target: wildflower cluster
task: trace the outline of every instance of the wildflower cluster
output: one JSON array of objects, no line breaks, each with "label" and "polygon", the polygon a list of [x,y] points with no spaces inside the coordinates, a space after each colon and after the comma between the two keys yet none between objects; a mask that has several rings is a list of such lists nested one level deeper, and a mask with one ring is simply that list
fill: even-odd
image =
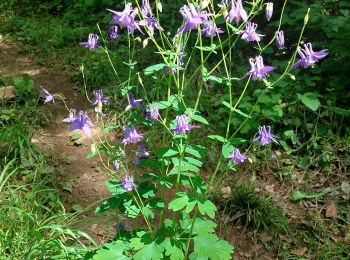
[{"label": "wildflower cluster", "polygon": [[[192,1],[179,8],[179,17],[183,21],[172,37],[164,33],[158,14],[162,9],[160,1],[143,0],[140,5],[139,1],[125,4],[124,11],[106,10],[113,15],[108,30],[110,39],[115,40],[126,28],[130,41],[136,42],[134,34],[152,40],[162,63],[152,65],[137,73],[135,79],[130,76],[136,69],[129,67],[130,72],[127,80],[118,82],[122,100],[125,105],[121,111],[108,111],[114,115],[111,119],[104,113],[114,101],[106,98],[102,90],[94,91],[95,100],[91,102],[103,123],[96,122],[107,132],[117,135],[116,143],[112,144],[102,137],[94,138],[92,129],[94,126],[88,116],[87,112],[70,109],[70,116],[63,121],[70,124],[70,130],[81,130],[94,141],[93,156],[103,150],[106,161],[104,164],[112,173],[115,178],[107,185],[113,195],[95,211],[102,213],[110,209],[118,209],[118,213],[138,220],[138,216],[143,216],[144,224],[141,228],[136,220],[136,230],[127,231],[127,236],[122,237],[126,230],[116,237],[126,245],[121,250],[121,256],[131,256],[141,260],[147,250],[153,251],[152,259],[159,259],[176,253],[175,259],[231,259],[232,246],[215,235],[212,220],[216,213],[216,207],[208,198],[208,185],[202,179],[200,171],[208,151],[203,145],[202,129],[209,132],[215,131],[217,122],[208,122],[203,111],[205,106],[201,102],[204,84],[211,80],[227,88],[227,95],[219,94],[230,100],[222,102],[229,108],[229,115],[227,120],[226,135],[210,135],[222,148],[211,176],[209,186],[213,186],[218,172],[238,167],[247,160],[252,161],[249,157],[252,148],[263,147],[273,143],[278,144],[278,137],[272,133],[271,126],[259,125],[255,139],[252,132],[247,133],[247,138],[236,139],[237,131],[231,130],[235,113],[248,119],[254,117],[254,106],[248,115],[237,108],[251,80],[256,84],[265,85],[265,91],[297,67],[305,68],[313,66],[328,54],[328,50],[313,51],[311,43],[304,44],[304,48],[297,47],[286,70],[272,83],[267,81],[269,74],[279,73],[277,68],[264,64],[264,50],[275,41],[277,49],[287,49],[284,32],[279,26],[272,36],[259,34],[258,24],[252,21],[265,4],[265,15],[267,20],[275,19],[273,12],[273,4],[258,0],[248,9],[241,0],[222,0],[219,5],[214,5],[213,1]],[[231,49],[237,41],[242,41],[248,48],[252,46],[257,53],[252,57],[247,57],[250,70],[241,76],[230,63],[234,58]],[[88,41],[80,44],[91,50],[103,47],[108,55],[108,47],[99,45],[99,36],[92,33],[88,37]],[[246,85],[235,105],[232,89],[233,79]],[[157,81],[158,86],[167,86],[165,95],[161,90],[155,95],[148,93],[148,85],[151,80]],[[205,61],[219,53],[223,54],[211,71],[207,67],[212,66]],[[190,84],[197,93],[189,98],[185,90]],[[45,95],[45,102],[54,102],[53,96],[43,88]],[[216,25],[220,17],[226,24],[225,31]],[[166,199],[166,189],[173,189],[174,198]],[[172,219],[165,219],[165,210],[174,212]],[[196,46],[187,46],[191,37],[196,37]],[[159,211],[158,230],[155,226],[155,211]],[[133,63],[135,55],[129,55],[128,65]],[[263,45],[267,37],[272,37],[269,44]],[[201,63],[197,64],[194,55],[199,55]],[[296,52],[301,58],[294,62]],[[142,87],[134,86],[137,79]],[[149,77],[147,81],[142,80],[142,76]],[[203,246],[210,248],[203,253]],[[224,163],[231,167],[219,167]],[[210,46],[205,45],[206,40],[210,41]],[[209,93],[215,97],[219,93]],[[223,63],[223,69],[217,69]],[[146,93],[141,99],[140,93]],[[226,75],[219,75],[223,70]],[[244,143],[251,143],[248,148]],[[158,34],[161,42],[157,41]],[[231,40],[220,39],[226,37]]]}]

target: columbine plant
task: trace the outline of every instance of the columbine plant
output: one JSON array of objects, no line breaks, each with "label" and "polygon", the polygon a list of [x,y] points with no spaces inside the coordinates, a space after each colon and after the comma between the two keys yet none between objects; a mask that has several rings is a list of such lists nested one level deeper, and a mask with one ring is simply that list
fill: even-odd
[{"label": "columbine plant", "polygon": [[[118,87],[124,99],[125,107],[111,117],[103,113],[113,101],[105,98],[102,90],[94,91],[96,112],[102,114],[96,124],[103,128],[103,133],[118,135],[116,143],[108,143],[106,136],[96,136],[92,134],[93,125],[86,112],[69,109],[70,116],[63,121],[70,123],[70,130],[81,130],[95,141],[90,156],[103,152],[99,155],[104,158],[103,165],[112,173],[113,179],[106,184],[113,195],[95,210],[100,213],[117,211],[117,226],[124,227],[124,223],[118,220],[120,215],[136,220],[132,229],[119,228],[113,241],[96,251],[96,257],[107,259],[125,258],[146,259],[231,259],[234,246],[216,236],[214,219],[218,209],[208,198],[208,193],[214,186],[214,182],[218,173],[239,167],[248,160],[250,151],[244,143],[252,143],[251,147],[278,144],[277,137],[273,134],[270,126],[261,126],[256,130],[258,134],[252,132],[250,140],[237,137],[238,129],[231,129],[233,118],[238,115],[247,119],[254,116],[254,106],[247,115],[237,108],[252,81],[263,87],[262,94],[268,91],[295,68],[313,66],[328,54],[327,50],[313,51],[311,43],[305,44],[303,49],[299,47],[290,53],[291,59],[284,71],[279,71],[272,66],[265,65],[263,61],[264,50],[276,40],[277,49],[285,48],[284,34],[279,24],[275,34],[263,37],[257,31],[258,25],[253,19],[263,8],[265,4],[262,0],[253,0],[249,8],[240,0],[224,0],[217,6],[211,1],[193,1],[179,8],[178,18],[183,20],[177,31],[170,36],[164,32],[159,15],[162,10],[161,2],[144,0],[125,4],[124,11],[106,10],[112,14],[109,31],[110,40],[116,40],[121,33],[128,33],[130,51],[129,60],[124,62],[129,68],[130,73],[125,81],[120,81]],[[215,165],[207,165],[213,169],[208,184],[200,174],[208,151],[203,145],[203,132],[213,131],[216,122],[209,122],[201,112],[201,103],[204,86],[209,81],[222,85],[222,89],[226,89],[228,102],[224,101],[223,105],[228,108],[227,126],[224,136],[213,133],[209,137],[223,147]],[[160,62],[145,68],[139,72],[135,71],[135,47],[139,38],[143,38],[143,47],[154,43]],[[236,41],[246,41],[245,45],[255,51],[255,58],[247,57],[251,69],[243,76],[232,68],[236,54],[232,51]],[[87,41],[80,44],[91,50],[99,48],[105,51],[113,69],[117,74],[107,47],[99,44],[99,38],[107,45],[102,35],[90,34]],[[166,94],[156,93],[157,99],[148,91],[148,83],[166,88]],[[272,2],[266,5],[266,16],[269,21],[272,14]],[[186,96],[190,89],[196,89],[195,98]],[[46,102],[53,101],[53,96],[45,90]],[[226,24],[219,28],[216,23],[220,16]],[[245,84],[240,94],[235,81]],[[280,74],[271,83],[268,76],[272,74]],[[299,46],[308,16],[308,12],[300,35]],[[216,64],[206,62],[210,58],[217,60]],[[194,42],[196,46],[188,46],[188,42]],[[234,102],[233,94],[240,97]],[[298,53],[301,59],[294,62]],[[270,39],[268,43],[264,44],[264,39]],[[225,163],[230,167],[220,167]],[[188,41],[191,36],[195,41]]]}]

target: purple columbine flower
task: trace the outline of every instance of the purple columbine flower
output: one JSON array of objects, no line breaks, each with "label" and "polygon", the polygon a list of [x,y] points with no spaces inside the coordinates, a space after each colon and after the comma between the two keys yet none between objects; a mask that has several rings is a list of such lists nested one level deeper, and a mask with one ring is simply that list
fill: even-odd
[{"label": "purple columbine flower", "polygon": [[116,25],[111,25],[109,31],[109,35],[110,39],[114,40],[118,38],[119,34],[118,36],[118,26]]},{"label": "purple columbine flower", "polygon": [[262,145],[266,145],[271,143],[272,141],[278,143],[276,139],[278,137],[271,133],[271,128],[272,127],[263,125],[264,126],[259,126],[259,133],[258,137],[253,140],[253,142],[259,142],[261,146]]},{"label": "purple columbine flower", "polygon": [[231,155],[227,158],[236,164],[239,164],[244,162],[247,158],[245,155],[241,154],[240,150],[238,148],[234,148]]},{"label": "purple columbine flower", "polygon": [[158,107],[157,107],[153,105],[152,104],[149,108],[149,111],[146,111],[145,109],[144,114],[145,118],[151,120],[153,122],[155,122],[158,118],[160,116]]},{"label": "purple columbine flower", "polygon": [[91,129],[93,126],[87,114],[87,112],[80,111],[78,115],[76,115],[76,111],[75,109],[71,109],[69,118],[66,118],[62,121],[69,123],[70,123],[70,130],[72,131],[78,129],[82,130],[88,137],[92,137],[92,133]]},{"label": "purple columbine flower", "polygon": [[198,126],[194,126],[188,123],[188,116],[186,115],[178,115],[180,116],[176,116],[176,127],[172,129],[175,133],[180,134],[186,134],[186,130],[188,132],[190,132],[192,128],[198,128]]},{"label": "purple columbine flower", "polygon": [[102,106],[102,104],[106,105],[108,102],[104,95],[103,90],[101,89],[97,90],[96,90],[93,92],[95,96],[95,103],[94,101],[93,105],[97,105]]},{"label": "purple columbine flower", "polygon": [[267,77],[269,72],[275,69],[274,67],[270,66],[266,66],[263,64],[263,60],[262,56],[258,56],[255,60],[252,58],[249,59],[249,62],[251,67],[250,71],[249,71],[245,74],[243,78],[244,78],[250,75],[252,76],[252,80],[263,79]]},{"label": "purple columbine flower", "polygon": [[93,50],[97,49],[98,48],[99,48],[98,42],[99,40],[99,36],[95,34],[90,33],[88,37],[88,41],[86,42],[81,42],[80,45],[82,45],[87,48]]},{"label": "purple columbine flower", "polygon": [[53,95],[52,95],[45,89],[41,86],[40,86],[42,90],[43,90],[45,95],[45,99],[44,103],[47,103],[52,101],[53,104],[55,104],[55,101]]},{"label": "purple columbine flower", "polygon": [[273,14],[273,4],[272,2],[268,2],[267,4],[266,2],[266,8],[265,10],[266,18],[269,22]]},{"label": "purple columbine flower", "polygon": [[110,9],[106,9],[109,11],[113,13],[114,14],[111,21],[110,22],[111,25],[118,25],[122,28],[124,28],[124,27],[128,29],[129,34],[133,33],[136,27],[140,32],[141,32],[140,28],[138,24],[135,20],[135,17],[138,13],[138,9],[136,8],[133,9],[131,3],[127,3],[125,6],[124,10],[122,12],[118,12]]},{"label": "purple columbine flower", "polygon": [[134,163],[135,165],[139,165],[141,157],[142,158],[146,158],[151,154],[145,150],[146,144],[144,141],[143,143],[141,143],[138,147],[136,152],[136,156],[134,158]]},{"label": "purple columbine flower", "polygon": [[283,49],[284,47],[285,41],[284,37],[284,33],[281,29],[280,31],[276,31],[276,45],[278,49]]},{"label": "purple columbine flower", "polygon": [[144,26],[146,26],[150,32],[150,35],[154,36],[154,30],[157,29],[161,31],[163,30],[161,26],[158,23],[153,14],[148,0],[143,0],[142,2],[141,11],[144,17],[144,20],[139,21],[139,25]]},{"label": "purple columbine flower", "polygon": [[208,18],[211,14],[209,14],[205,11],[199,12],[197,8],[192,4],[191,3],[182,7],[181,6],[180,12],[183,17],[185,21],[184,25],[180,27],[177,33],[175,34],[177,35],[182,32],[187,32],[191,30],[197,29],[199,25],[203,24]]},{"label": "purple columbine flower", "polygon": [[143,135],[137,133],[135,127],[133,126],[129,127],[125,127],[127,128],[124,130],[124,136],[125,136],[123,140],[122,141],[123,144],[133,144],[139,142],[143,137]]},{"label": "purple columbine flower", "polygon": [[244,30],[244,31],[241,32],[242,36],[241,39],[242,39],[249,42],[255,41],[259,42],[260,41],[260,37],[264,35],[262,35],[257,33],[256,30],[258,25],[255,23],[248,22]]},{"label": "purple columbine flower", "polygon": [[129,176],[130,175],[125,174],[124,180],[122,184],[124,190],[127,191],[131,191],[136,188],[136,185],[134,183],[134,177],[133,175]]},{"label": "purple columbine flower", "polygon": [[118,171],[120,167],[118,162],[119,161],[115,160],[112,162],[114,170],[117,171]]},{"label": "purple columbine flower", "polygon": [[297,49],[300,59],[292,66],[293,68],[301,66],[301,67],[306,68],[310,66],[312,66],[316,63],[321,59],[328,55],[328,50],[326,49],[322,49],[324,50],[314,52],[312,48],[312,44],[311,43],[307,43],[305,44],[304,45],[304,49],[303,49],[300,47]]},{"label": "purple columbine flower", "polygon": [[127,111],[134,108],[139,107],[140,107],[142,111],[143,109],[143,107],[141,103],[142,99],[135,99],[132,93],[128,93],[129,101],[128,99],[129,103],[126,107],[125,110],[126,111]]},{"label": "purple columbine flower", "polygon": [[231,20],[235,20],[237,24],[238,24],[241,19],[245,22],[248,20],[248,16],[246,12],[243,7],[242,1],[241,0],[237,0],[237,1],[232,0],[231,5],[231,9],[228,13],[226,18],[231,22],[233,21]]},{"label": "purple columbine flower", "polygon": [[224,32],[223,30],[217,27],[214,21],[213,21],[210,20],[203,23],[203,29],[201,30],[202,34],[203,34],[207,37],[212,37],[216,36],[216,35]]}]

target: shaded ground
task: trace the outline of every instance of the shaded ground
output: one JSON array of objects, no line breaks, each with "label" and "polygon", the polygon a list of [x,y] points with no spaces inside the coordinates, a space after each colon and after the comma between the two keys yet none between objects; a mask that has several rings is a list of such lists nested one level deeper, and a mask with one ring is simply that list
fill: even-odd
[{"label": "shaded ground", "polygon": [[[97,158],[93,159],[86,159],[86,155],[90,152],[92,140],[81,135],[79,147],[68,141],[72,132],[68,130],[68,125],[61,121],[68,116],[68,112],[62,103],[58,101],[57,107],[48,103],[47,107],[54,116],[54,120],[48,125],[33,136],[32,141],[34,144],[57,160],[57,178],[60,182],[64,191],[63,198],[66,204],[67,210],[72,210],[73,205],[78,205],[84,208],[97,202],[110,195],[106,189],[104,184],[108,177]],[[79,110],[91,110],[92,106],[77,89],[77,86],[73,84],[68,76],[64,73],[50,70],[38,65],[30,59],[28,55],[22,51],[13,43],[3,40],[0,44],[0,69],[2,75],[12,77],[27,74],[35,81],[35,84],[38,89],[42,86],[52,93],[58,93],[66,99],[67,107]],[[100,215],[96,215],[92,212],[95,207],[91,207],[89,212],[82,214],[79,219],[83,222],[78,225],[99,243],[105,242],[113,231],[112,222],[103,220]],[[99,219],[92,222],[95,224],[83,220],[91,217]]]}]

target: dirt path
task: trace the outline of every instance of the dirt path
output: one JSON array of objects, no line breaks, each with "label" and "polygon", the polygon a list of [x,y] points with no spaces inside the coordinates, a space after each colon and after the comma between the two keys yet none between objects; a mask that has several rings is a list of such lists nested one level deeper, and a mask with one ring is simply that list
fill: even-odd
[{"label": "dirt path", "polygon": [[[53,158],[57,159],[57,178],[61,183],[65,191],[63,196],[68,212],[74,205],[78,205],[84,208],[110,195],[106,189],[104,184],[108,177],[106,172],[102,167],[97,158],[93,159],[86,159],[86,155],[90,152],[91,139],[87,138],[82,133],[79,141],[82,145],[76,146],[69,142],[69,137],[72,133],[68,128],[68,124],[61,121],[69,115],[67,111],[62,103],[58,102],[57,107],[50,104],[46,105],[52,112],[54,116],[54,121],[38,132],[33,137],[32,142],[42,150],[50,154]],[[91,115],[92,111],[92,106],[81,93],[76,90],[82,88],[73,84],[68,76],[61,72],[53,71],[38,65],[24,52],[19,49],[14,43],[3,41],[0,44],[0,73],[4,76],[19,76],[27,73],[35,82],[35,84],[38,89],[42,86],[52,93],[59,93],[66,98],[66,101],[69,108],[74,108],[78,110],[87,110]],[[94,238],[97,242],[102,243],[109,239],[114,231],[111,222],[103,219],[93,213],[94,207],[92,207],[90,211],[82,215],[80,219],[84,220],[79,224],[80,228]],[[88,221],[93,217],[94,221]]]}]

